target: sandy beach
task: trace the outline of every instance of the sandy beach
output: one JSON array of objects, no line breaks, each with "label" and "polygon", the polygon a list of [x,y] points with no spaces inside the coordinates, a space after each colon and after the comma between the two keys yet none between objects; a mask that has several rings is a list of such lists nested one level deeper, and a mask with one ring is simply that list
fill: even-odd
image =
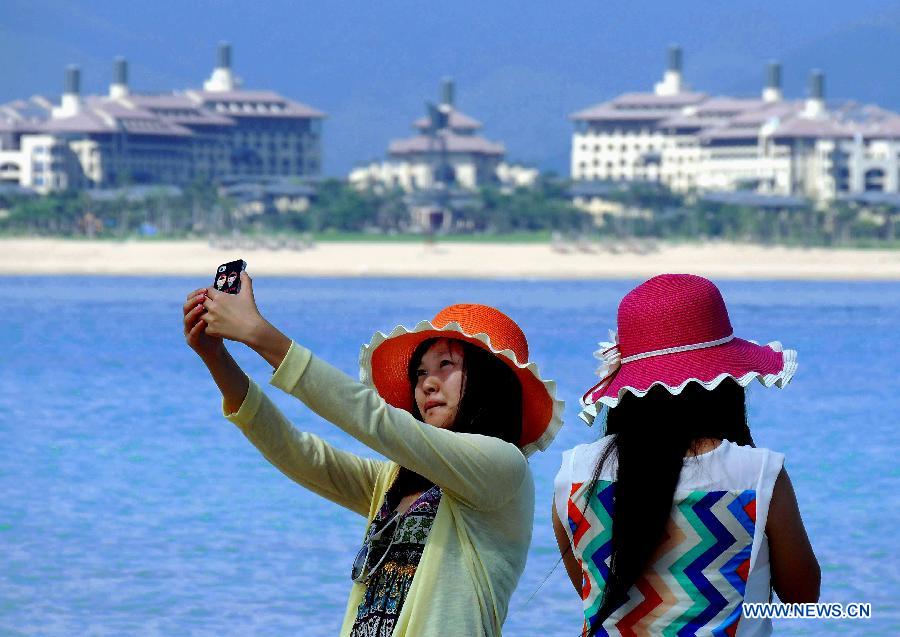
[{"label": "sandy beach", "polygon": [[575,279],[648,277],[662,272],[689,272],[716,278],[840,280],[900,280],[900,251],[770,247],[722,243],[643,246],[632,245],[629,249],[597,245],[567,246],[564,251],[547,243],[482,243],[440,242],[431,245],[414,242],[321,242],[304,249],[278,249],[255,246],[233,247],[211,247],[206,241],[137,241],[117,242],[51,239],[0,239],[8,275],[209,275],[218,264],[238,258],[246,259],[250,274],[276,276],[512,278]]}]

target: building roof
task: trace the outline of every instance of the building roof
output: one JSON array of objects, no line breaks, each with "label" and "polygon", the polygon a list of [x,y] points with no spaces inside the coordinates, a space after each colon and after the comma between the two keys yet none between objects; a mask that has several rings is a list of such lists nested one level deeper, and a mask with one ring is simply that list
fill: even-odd
[{"label": "building roof", "polygon": [[829,138],[900,139],[900,114],[870,104],[865,105],[850,101],[830,101],[825,106],[824,112],[813,117],[806,114],[808,99],[769,101],[754,97],[711,96],[697,92],[685,92],[669,95],[644,92],[640,93],[626,93],[572,114],[569,118],[575,121],[596,122],[640,122],[659,129],[675,129],[696,134],[701,142],[747,141],[758,137],[761,133],[783,139],[798,138]]},{"label": "building roof", "polygon": [[[440,131],[437,137],[446,144],[445,148],[448,153],[470,153],[492,155],[504,155],[506,151],[504,144],[491,142],[480,136],[468,135],[458,135],[450,131]],[[442,150],[440,143],[436,138],[424,135],[419,135],[409,138],[391,141],[388,150],[389,155],[393,156],[415,154],[435,153]]]},{"label": "building roof", "polygon": [[820,138],[825,137],[830,138],[853,137],[855,133],[852,127],[831,117],[810,118],[802,116],[798,116],[779,123],[771,135],[777,138]]},{"label": "building roof", "polygon": [[701,130],[698,136],[701,142],[708,141],[735,140],[741,140],[758,139],[760,132],[760,127],[743,127],[731,126],[727,125],[709,127]]},{"label": "building roof", "polygon": [[16,100],[0,105],[0,118],[8,118],[12,120],[23,121],[41,121],[49,117],[53,106],[52,102],[42,96],[37,95],[25,100]]},{"label": "building roof", "polygon": [[202,107],[186,96],[181,94],[164,94],[160,95],[131,95],[121,100],[125,103],[135,107],[144,109],[178,124],[193,126],[232,126],[236,123],[233,119]]},{"label": "building roof", "polygon": [[408,205],[419,207],[438,207],[438,202],[451,208],[457,209],[462,208],[477,201],[477,194],[470,190],[451,185],[448,187],[436,187],[420,189],[407,194],[404,198]]},{"label": "building roof", "polygon": [[86,109],[67,117],[50,118],[40,124],[39,132],[44,133],[75,133],[98,134],[111,132],[117,130],[110,123],[101,119],[97,114],[90,110]]},{"label": "building roof", "polygon": [[755,98],[743,98],[735,97],[719,96],[708,99],[697,104],[695,114],[700,117],[731,116],[744,112],[757,110],[764,107],[767,103],[761,99]]},{"label": "building roof", "polygon": [[40,123],[32,121],[25,121],[4,116],[4,114],[0,111],[0,132],[17,133],[34,133],[39,131]]},{"label": "building roof", "polygon": [[701,200],[711,203],[726,205],[742,206],[764,208],[805,208],[810,204],[804,197],[767,194],[748,191],[712,191],[702,195]]},{"label": "building roof", "polygon": [[54,103],[39,95],[26,100],[18,100],[0,105],[0,131],[59,134],[97,134],[121,132],[139,136],[147,135],[177,137],[188,137],[194,134],[191,127],[214,126],[233,126],[240,117],[322,118],[325,114],[303,104],[289,100],[272,91],[248,91],[239,90],[226,92],[190,91],[179,93],[145,95],[133,94],[118,98],[94,95],[83,96],[79,112],[66,117],[53,117]]},{"label": "building roof", "polygon": [[682,93],[674,95],[658,95],[654,93],[626,93],[606,102],[601,103],[570,115],[570,119],[576,121],[650,121],[659,120],[677,114],[685,108],[703,101],[707,98],[706,94],[700,93]]},{"label": "building roof", "polygon": [[635,182],[629,182],[610,180],[577,180],[570,185],[569,190],[570,197],[604,197],[626,193]]},{"label": "building roof", "polygon": [[620,108],[678,108],[701,102],[708,98],[708,94],[697,92],[685,92],[669,95],[660,95],[655,93],[641,92],[622,93],[608,103]]},{"label": "building roof", "polygon": [[108,202],[123,199],[129,202],[136,202],[145,200],[150,197],[178,198],[183,192],[180,187],[173,185],[133,185],[119,188],[88,189],[83,192],[91,200],[97,202]]},{"label": "building roof", "polygon": [[838,197],[839,200],[866,205],[884,205],[896,208],[900,208],[900,193],[880,192],[864,192],[860,193],[844,194]]},{"label": "building roof", "polygon": [[780,138],[849,138],[860,136],[866,139],[900,139],[900,114],[871,104],[865,105],[850,101],[832,101],[827,104],[824,113],[813,118],[805,114],[807,100],[767,102],[761,99],[722,96],[710,97],[700,93],[687,93],[669,96],[663,96],[647,93],[628,93],[572,115],[570,119],[585,121],[636,121],[645,122],[661,129],[678,129],[697,134],[700,142],[747,141],[758,137],[766,127],[765,134]]},{"label": "building roof", "polygon": [[578,113],[571,116],[571,120],[582,121],[630,121],[653,122],[661,120],[672,114],[671,110],[648,109],[642,110],[626,110],[618,109],[601,105]]},{"label": "building roof", "polygon": [[774,119],[779,119],[795,115],[803,110],[804,104],[803,100],[794,100],[792,101],[782,101],[765,103],[758,108],[745,111],[736,115],[730,120],[732,124],[740,126],[743,125],[762,125]]},{"label": "building roof", "polygon": [[191,90],[184,93],[196,103],[231,117],[302,118],[320,119],[326,117],[324,113],[305,104],[286,99],[274,91],[255,91],[243,90],[221,91]]},{"label": "building roof", "polygon": [[48,119],[40,125],[39,132],[50,133],[75,133],[80,132],[96,134],[123,132],[133,135],[145,135],[183,137],[192,135],[192,131],[187,128],[141,108],[131,107],[117,100],[108,97],[88,96],[82,102],[81,110],[76,114],[66,117],[56,117]]},{"label": "building roof", "polygon": [[222,92],[200,91],[175,92],[166,94],[131,94],[118,98],[101,95],[89,95],[82,97],[80,110],[68,117],[54,117],[52,113],[57,104],[42,96],[34,96],[26,100],[16,100],[0,105],[0,131],[7,132],[62,134],[99,134],[121,132],[139,136],[147,135],[177,137],[188,137],[193,135],[192,127],[213,126],[234,126],[240,117],[322,118],[325,114],[304,104],[289,100],[273,91],[252,91],[236,90]]},{"label": "building roof", "polygon": [[729,118],[723,117],[699,117],[695,115],[679,114],[669,117],[667,117],[659,121],[658,126],[661,128],[673,128],[698,130],[704,128],[715,126],[722,126],[728,124]]},{"label": "building roof", "polygon": [[233,199],[243,201],[254,201],[269,197],[312,198],[316,193],[316,188],[309,183],[296,183],[282,180],[274,182],[246,182],[234,184],[221,189],[224,194]]},{"label": "building roof", "polygon": [[882,137],[892,139],[896,139],[900,138],[900,114],[893,117],[880,123],[877,128],[877,135],[872,131],[868,131],[863,135],[866,137]]},{"label": "building roof", "polygon": [[[454,109],[449,112],[448,125],[451,129],[458,130],[477,130],[483,127],[481,122],[460,111]],[[427,130],[431,124],[429,117],[421,117],[413,122],[413,127],[420,130]]]}]

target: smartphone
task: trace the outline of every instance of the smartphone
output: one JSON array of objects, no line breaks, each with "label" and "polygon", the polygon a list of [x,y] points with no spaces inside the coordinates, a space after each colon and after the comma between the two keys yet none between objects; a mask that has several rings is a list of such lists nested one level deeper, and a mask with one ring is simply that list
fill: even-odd
[{"label": "smartphone", "polygon": [[241,285],[240,273],[244,271],[247,265],[244,260],[240,259],[223,264],[218,267],[214,277],[214,289],[231,294],[239,294]]}]

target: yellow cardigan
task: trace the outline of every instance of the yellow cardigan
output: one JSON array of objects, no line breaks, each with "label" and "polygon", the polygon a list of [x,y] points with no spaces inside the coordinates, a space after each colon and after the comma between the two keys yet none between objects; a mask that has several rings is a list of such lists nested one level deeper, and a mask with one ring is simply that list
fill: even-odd
[{"label": "yellow cardigan", "polygon": [[[316,413],[391,460],[379,461],[338,450],[315,435],[297,430],[253,381],[239,411],[226,415],[271,463],[296,482],[372,521],[401,465],[428,478],[444,490],[436,517],[393,636],[424,637],[436,636],[473,637],[500,635],[510,598],[523,571],[531,538],[534,507],[534,482],[526,459],[516,446],[491,437],[453,432],[424,424],[405,411],[389,406],[374,389],[364,386],[313,355],[295,341],[269,383],[295,396]],[[353,583],[340,635],[349,635],[366,586]]]}]

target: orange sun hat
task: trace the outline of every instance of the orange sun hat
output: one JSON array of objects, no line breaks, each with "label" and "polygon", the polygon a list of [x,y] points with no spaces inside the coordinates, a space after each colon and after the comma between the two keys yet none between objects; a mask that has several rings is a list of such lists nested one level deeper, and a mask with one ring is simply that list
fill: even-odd
[{"label": "orange sun hat", "polygon": [[494,354],[512,370],[519,380],[522,388],[522,435],[518,445],[526,456],[548,447],[562,425],[563,401],[556,399],[556,381],[541,379],[536,363],[528,361],[529,353],[527,340],[520,327],[509,317],[493,307],[477,304],[454,304],[443,309],[430,321],[422,321],[411,329],[399,325],[387,335],[377,331],[369,343],[362,346],[360,354],[360,381],[375,388],[385,401],[397,408],[412,411],[412,391],[407,372],[414,351],[424,341],[434,338],[450,338],[466,342]]}]

